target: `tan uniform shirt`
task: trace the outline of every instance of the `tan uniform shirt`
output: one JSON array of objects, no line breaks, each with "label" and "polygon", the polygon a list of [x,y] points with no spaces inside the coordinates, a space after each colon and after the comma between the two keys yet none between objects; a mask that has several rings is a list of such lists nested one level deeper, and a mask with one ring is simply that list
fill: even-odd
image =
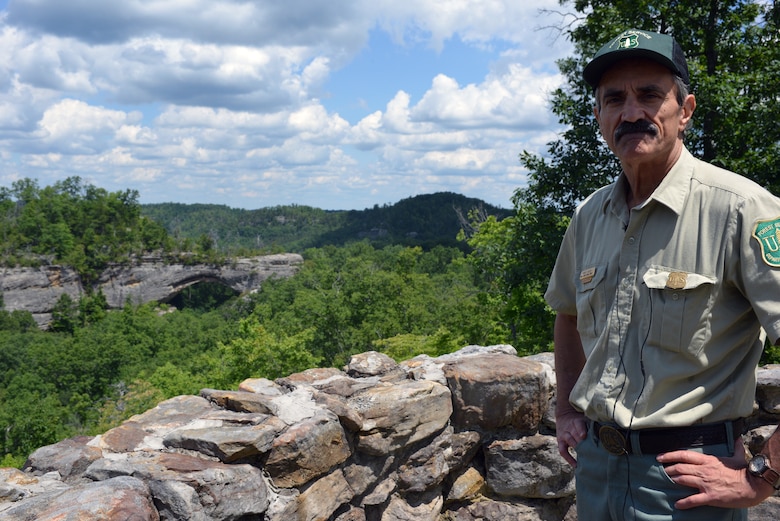
[{"label": "tan uniform shirt", "polygon": [[577,209],[565,235],[545,297],[554,310],[575,316],[587,361],[570,397],[571,403],[591,419],[636,429],[716,422],[747,416],[752,412],[755,389],[755,370],[763,348],[764,329],[773,343],[780,337],[780,200],[748,179],[697,160],[686,150],[647,202],[628,212],[625,201],[626,180],[622,174],[617,182],[594,193]]}]

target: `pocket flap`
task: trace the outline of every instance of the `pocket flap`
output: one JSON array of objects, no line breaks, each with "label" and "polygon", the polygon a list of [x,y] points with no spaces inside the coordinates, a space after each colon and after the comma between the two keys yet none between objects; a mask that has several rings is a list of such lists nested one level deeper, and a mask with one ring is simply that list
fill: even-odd
[{"label": "pocket flap", "polygon": [[700,286],[704,284],[714,284],[717,280],[716,278],[704,275],[659,267],[652,267],[644,274],[643,279],[647,287],[653,289],[680,289],[689,290]]}]

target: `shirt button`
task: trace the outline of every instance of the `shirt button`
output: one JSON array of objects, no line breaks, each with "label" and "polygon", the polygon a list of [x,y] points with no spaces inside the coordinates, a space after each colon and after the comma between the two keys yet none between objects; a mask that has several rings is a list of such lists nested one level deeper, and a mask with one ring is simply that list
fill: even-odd
[{"label": "shirt button", "polygon": [[679,300],[679,294],[677,293],[673,293],[672,295],[672,299],[675,301]]},{"label": "shirt button", "polygon": [[629,238],[628,241],[629,244],[632,245],[634,244],[636,240],[633,236]]}]

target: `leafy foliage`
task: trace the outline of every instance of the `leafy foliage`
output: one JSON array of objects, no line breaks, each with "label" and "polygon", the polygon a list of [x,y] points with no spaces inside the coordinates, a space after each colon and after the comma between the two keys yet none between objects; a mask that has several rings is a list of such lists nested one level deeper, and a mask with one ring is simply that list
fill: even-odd
[{"label": "leafy foliage", "polygon": [[271,279],[254,295],[226,299],[212,288],[193,291],[180,310],[164,305],[125,306],[124,310],[107,312],[99,292],[76,301],[64,297],[58,304],[56,326],[50,331],[40,331],[28,313],[0,311],[0,433],[0,454],[6,463],[17,464],[35,448],[74,435],[100,433],[172,396],[197,393],[204,387],[233,388],[247,377],[275,378],[318,366],[343,366],[352,354],[374,349],[403,360],[421,353],[442,354],[472,343],[508,343],[511,334],[478,286],[473,268],[459,248],[437,246],[426,252],[421,247],[389,246],[379,249],[364,241],[344,246],[306,249],[302,270],[290,279]]},{"label": "leafy foliage", "polygon": [[511,343],[538,352],[551,350],[553,314],[545,302],[543,296],[548,280],[548,273],[540,268],[553,265],[559,248],[560,238],[568,223],[568,218],[562,217],[559,213],[537,208],[528,204],[518,204],[516,215],[500,221],[491,215],[484,220],[472,214],[472,234],[466,239],[472,251],[467,257],[480,277],[480,286],[487,288],[482,296],[490,302],[490,307],[498,310],[503,325],[511,331]]},{"label": "leafy foliage", "polygon": [[307,350],[319,357],[326,366],[343,366],[352,354],[382,347],[390,339],[399,335],[427,336],[437,334],[442,328],[457,333],[460,340],[471,343],[498,343],[508,341],[507,329],[496,333],[496,315],[480,301],[471,268],[464,262],[462,253],[457,249],[438,247],[428,253],[417,247],[390,246],[377,250],[364,241],[344,246],[307,250],[304,270],[291,279],[272,281],[263,286],[258,295],[253,315],[270,333],[294,335],[313,329],[313,334],[307,344]]},{"label": "leafy foliage", "polygon": [[109,263],[127,261],[132,255],[173,246],[165,231],[160,225],[141,216],[137,191],[111,192],[82,182],[79,177],[72,177],[41,189],[35,181],[27,179],[14,182],[11,188],[0,188],[0,254],[5,265],[26,264],[37,264],[44,262],[65,264],[73,267],[87,280],[96,277]]},{"label": "leafy foliage", "polygon": [[262,375],[267,378],[274,379],[307,369],[319,366],[321,359],[310,352],[310,345],[314,335],[313,327],[291,335],[271,333],[260,323],[255,315],[239,321],[238,336],[228,343],[217,343],[219,365],[215,371],[214,384],[223,388],[233,388],[242,381],[255,375]]},{"label": "leafy foliage", "polygon": [[567,31],[576,49],[576,56],[558,62],[568,83],[553,93],[553,111],[567,128],[559,140],[549,143],[547,158],[523,152],[521,162],[530,170],[529,187],[517,191],[516,200],[570,215],[577,203],[594,190],[610,181],[619,173],[619,165],[600,137],[593,112],[593,94],[580,75],[584,65],[603,44],[622,29],[635,28],[673,34],[688,57],[692,89],[698,100],[692,127],[687,137],[687,146],[695,155],[740,173],[780,193],[780,128],[774,123],[780,115],[780,20],[780,9],[777,4],[753,0],[686,1],[564,0],[582,14],[581,23]]}]

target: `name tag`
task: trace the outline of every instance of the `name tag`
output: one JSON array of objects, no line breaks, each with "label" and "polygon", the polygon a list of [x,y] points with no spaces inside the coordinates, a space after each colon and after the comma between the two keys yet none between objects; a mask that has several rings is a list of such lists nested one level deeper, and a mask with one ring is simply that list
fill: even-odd
[{"label": "name tag", "polygon": [[584,284],[590,283],[593,279],[596,273],[596,267],[592,267],[582,271],[580,274],[580,281]]}]

